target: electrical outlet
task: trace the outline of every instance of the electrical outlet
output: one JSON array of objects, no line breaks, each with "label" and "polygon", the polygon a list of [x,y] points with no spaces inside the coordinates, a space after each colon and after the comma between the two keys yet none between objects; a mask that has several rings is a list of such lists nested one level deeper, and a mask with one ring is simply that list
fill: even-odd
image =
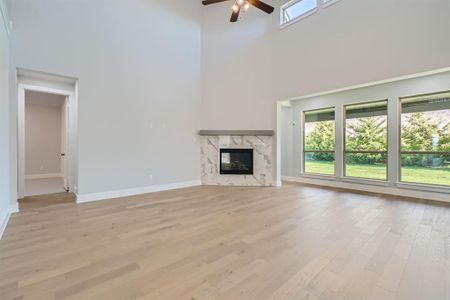
[{"label": "electrical outlet", "polygon": [[153,180],[153,175],[151,174],[149,174],[149,179],[151,183]]},{"label": "electrical outlet", "polygon": [[40,169],[41,171],[44,170],[44,166],[42,165],[40,165]]},{"label": "electrical outlet", "polygon": [[151,122],[149,122],[148,127],[149,125],[149,129],[153,129],[153,123]]}]

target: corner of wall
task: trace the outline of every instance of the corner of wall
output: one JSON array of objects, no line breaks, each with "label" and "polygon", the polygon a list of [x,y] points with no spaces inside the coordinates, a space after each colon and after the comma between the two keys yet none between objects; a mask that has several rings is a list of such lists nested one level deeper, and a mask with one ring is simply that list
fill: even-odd
[{"label": "corner of wall", "polygon": [[6,227],[12,214],[14,213],[18,213],[19,212],[19,208],[18,204],[14,205],[10,205],[9,209],[4,213],[2,214],[0,214],[0,241],[6,229]]}]

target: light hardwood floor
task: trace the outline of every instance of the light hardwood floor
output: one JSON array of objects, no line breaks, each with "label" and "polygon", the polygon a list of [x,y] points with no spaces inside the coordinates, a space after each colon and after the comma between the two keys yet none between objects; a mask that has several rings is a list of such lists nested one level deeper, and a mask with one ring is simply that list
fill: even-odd
[{"label": "light hardwood floor", "polygon": [[232,299],[258,300],[263,299],[419,299],[433,300],[450,298],[450,205],[379,195],[370,195],[296,184],[286,184],[280,188],[198,187],[78,205],[74,204],[71,195],[61,194],[28,198],[20,204],[21,212],[12,216],[0,245],[0,299]]}]

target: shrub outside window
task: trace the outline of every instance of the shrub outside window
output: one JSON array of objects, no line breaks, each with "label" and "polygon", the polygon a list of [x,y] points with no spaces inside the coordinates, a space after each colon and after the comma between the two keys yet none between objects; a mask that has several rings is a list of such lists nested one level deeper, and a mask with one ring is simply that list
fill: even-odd
[{"label": "shrub outside window", "polygon": [[445,186],[450,186],[450,92],[427,95],[401,98],[401,143],[400,154],[401,158],[400,179],[403,182]]},{"label": "shrub outside window", "polygon": [[368,102],[350,105],[345,106],[345,125],[344,172],[344,176],[368,179],[382,180],[387,181],[387,137],[388,133],[387,122],[387,100],[382,101]]},{"label": "shrub outside window", "polygon": [[304,117],[304,136],[303,134],[304,139],[303,143],[304,147],[303,151],[304,173],[328,175],[335,175],[335,112],[334,108],[327,108],[323,109],[309,111],[305,111],[303,115]]}]

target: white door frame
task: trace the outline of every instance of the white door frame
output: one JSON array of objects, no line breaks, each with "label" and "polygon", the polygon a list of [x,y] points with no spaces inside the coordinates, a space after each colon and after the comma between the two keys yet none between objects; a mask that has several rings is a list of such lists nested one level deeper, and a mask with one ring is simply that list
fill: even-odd
[{"label": "white door frame", "polygon": [[70,186],[68,181],[69,177],[69,173],[68,163],[68,155],[67,157],[69,146],[69,140],[68,138],[70,134],[69,110],[68,97],[65,97],[64,103],[62,109],[61,116],[62,120],[62,124],[61,141],[62,139],[61,148],[61,173],[63,176],[63,183],[65,191],[70,191]]},{"label": "white door frame", "polygon": [[[61,95],[66,97],[66,105],[68,105],[69,113],[73,105],[70,104],[75,103],[75,93],[69,90],[57,89],[44,86],[18,83],[18,88],[18,163],[18,199],[24,199],[25,173],[25,91],[32,91]],[[73,167],[73,156],[71,144],[72,142],[71,135],[72,133],[70,129],[66,137],[68,146],[66,150],[67,162],[65,176],[67,176],[68,187],[72,187],[71,171]]]}]

